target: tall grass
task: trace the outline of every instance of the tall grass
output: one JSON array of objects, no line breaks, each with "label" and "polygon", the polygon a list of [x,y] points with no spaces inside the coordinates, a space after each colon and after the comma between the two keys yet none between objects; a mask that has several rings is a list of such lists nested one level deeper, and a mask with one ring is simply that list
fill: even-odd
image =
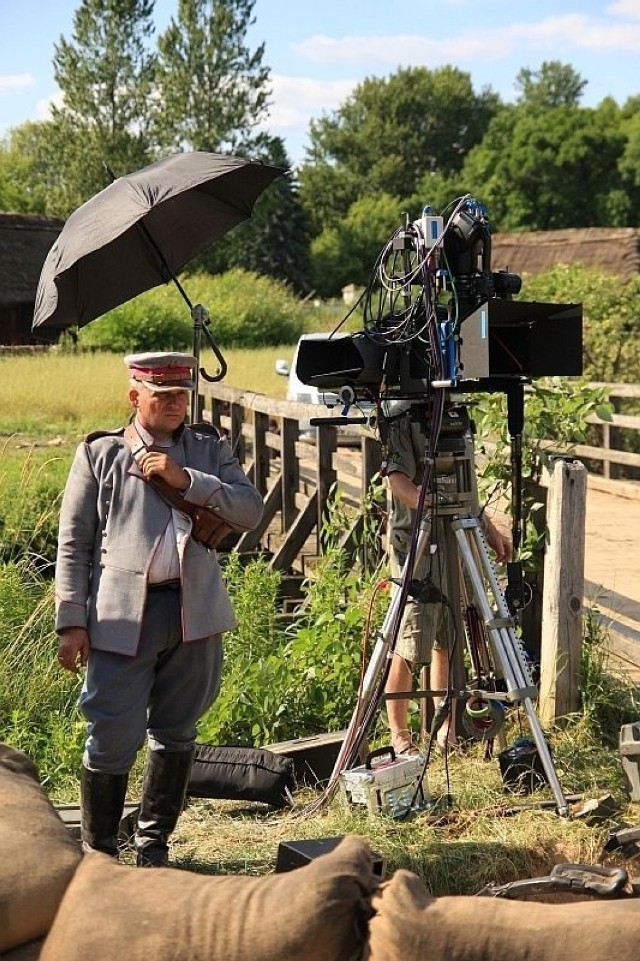
[{"label": "tall grass", "polygon": [[[127,371],[121,355],[108,353],[57,353],[53,351],[46,354],[22,355],[0,358],[0,435],[17,435],[17,442],[26,438],[39,442],[50,440],[77,440],[92,430],[116,427],[126,422],[129,413]],[[275,374],[276,358],[292,359],[294,345],[284,345],[279,347],[223,350],[223,355],[228,365],[225,385],[278,397],[286,396],[286,378]],[[209,348],[201,351],[201,364],[212,374],[220,366]]]},{"label": "tall grass", "polygon": [[57,640],[53,630],[53,585],[25,563],[2,565],[0,572],[0,738],[30,755],[40,769],[43,785],[59,793],[75,795],[84,731],[76,704],[81,680],[62,669],[56,660]]}]

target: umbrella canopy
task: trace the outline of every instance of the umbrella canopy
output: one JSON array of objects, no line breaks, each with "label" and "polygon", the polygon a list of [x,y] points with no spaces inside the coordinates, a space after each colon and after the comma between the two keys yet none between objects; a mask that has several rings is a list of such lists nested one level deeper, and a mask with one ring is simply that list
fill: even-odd
[{"label": "umbrella canopy", "polygon": [[77,209],[69,218],[45,260],[37,289],[33,329],[44,325],[63,329],[74,325],[81,326],[152,287],[169,282],[193,258],[235,226],[250,217],[255,202],[264,189],[285,170],[230,155],[193,152],[173,155],[118,179]]}]

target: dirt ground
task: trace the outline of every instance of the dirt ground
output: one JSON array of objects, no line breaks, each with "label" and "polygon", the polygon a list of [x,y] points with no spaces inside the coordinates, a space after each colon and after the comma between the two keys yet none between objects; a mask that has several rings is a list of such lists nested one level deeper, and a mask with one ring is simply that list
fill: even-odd
[{"label": "dirt ground", "polygon": [[585,600],[594,602],[608,622],[612,641],[612,650],[619,655],[629,674],[640,681],[640,498],[622,497],[590,487],[587,494],[585,542]]}]

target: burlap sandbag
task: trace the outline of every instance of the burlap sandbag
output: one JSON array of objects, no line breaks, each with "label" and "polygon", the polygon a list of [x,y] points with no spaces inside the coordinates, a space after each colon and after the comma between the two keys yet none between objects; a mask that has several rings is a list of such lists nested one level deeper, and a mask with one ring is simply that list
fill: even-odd
[{"label": "burlap sandbag", "polygon": [[43,950],[42,961],[112,961],[119,958],[128,961],[175,961],[183,958],[192,961],[334,961],[360,958],[364,944],[373,882],[373,863],[370,850],[363,838],[348,836],[332,851],[291,872],[260,877],[236,876],[211,877],[174,869],[139,869],[115,863],[102,854],[86,855],[70,885]]},{"label": "burlap sandbag", "polygon": [[370,920],[368,949],[364,956],[370,961],[495,961],[604,961],[609,958],[619,961],[636,961],[640,956],[640,901],[599,901],[559,904],[544,904],[467,896],[432,898],[417,875],[400,869],[373,898],[374,917]]},{"label": "burlap sandbag", "polygon": [[44,939],[37,939],[12,949],[5,953],[0,954],[1,961],[39,961],[44,942]]},{"label": "burlap sandbag", "polygon": [[25,754],[0,743],[0,953],[38,938],[48,932],[63,895],[81,858],[80,847],[72,838],[41,788],[36,767]]}]

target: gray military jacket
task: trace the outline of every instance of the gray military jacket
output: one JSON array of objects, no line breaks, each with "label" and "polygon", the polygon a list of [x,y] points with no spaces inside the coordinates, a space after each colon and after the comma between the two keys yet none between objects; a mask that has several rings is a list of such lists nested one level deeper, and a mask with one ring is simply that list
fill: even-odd
[{"label": "gray military jacket", "polygon": [[[92,648],[133,656],[137,653],[148,586],[148,573],[154,553],[172,516],[171,508],[143,478],[123,435],[124,428],[112,433],[93,435],[78,446],[68,478],[61,507],[56,568],[56,630],[72,627],[87,628]],[[196,505],[209,505],[224,519],[246,530],[257,526],[264,508],[260,494],[246,477],[228,442],[206,428],[185,427],[178,443],[170,449],[172,458],[189,472],[192,482],[184,497]],[[190,537],[191,519],[180,512],[176,533],[180,565],[183,641],[189,642],[235,628],[236,622],[215,551],[208,549]]]}]

